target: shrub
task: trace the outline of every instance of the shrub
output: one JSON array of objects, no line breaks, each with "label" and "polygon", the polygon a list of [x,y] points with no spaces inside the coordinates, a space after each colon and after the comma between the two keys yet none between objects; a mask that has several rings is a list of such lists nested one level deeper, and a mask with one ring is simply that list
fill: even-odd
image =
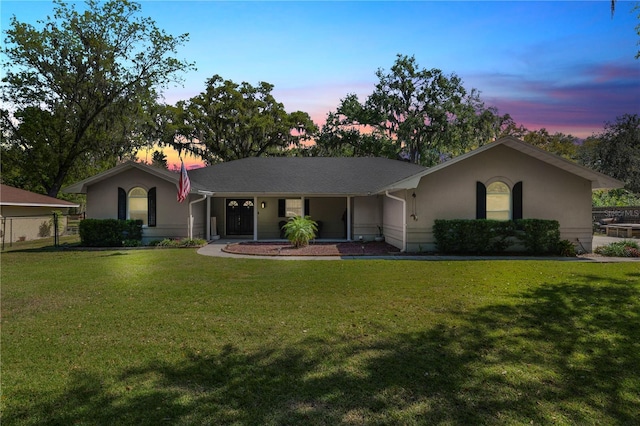
[{"label": "shrub", "polygon": [[180,241],[176,239],[174,239],[166,238],[162,240],[155,244],[157,247],[178,247],[180,243]]},{"label": "shrub", "polygon": [[527,252],[534,255],[551,254],[556,254],[560,245],[560,241],[559,222],[555,220],[529,219],[520,219],[516,221],[517,228],[521,231],[517,235],[524,245]]},{"label": "shrub", "polygon": [[195,239],[185,239],[181,240],[181,246],[184,247],[201,247],[207,244],[207,241],[203,239],[193,238]]},{"label": "shrub", "polygon": [[469,253],[480,254],[505,252],[515,241],[514,236],[522,242],[527,252],[534,255],[551,254],[560,254],[564,256],[575,256],[575,248],[571,242],[566,240],[560,241],[559,223],[555,220],[525,219],[515,221],[502,221],[482,219],[475,220],[435,220],[433,230],[438,250],[444,253]]},{"label": "shrub", "polygon": [[558,244],[558,245],[556,249],[555,254],[557,254],[564,257],[575,257],[576,255],[576,250],[574,244],[572,243],[568,240],[561,240]]},{"label": "shrub", "polygon": [[510,237],[514,236],[515,228],[515,224],[510,221],[503,221],[481,219],[477,220],[435,220],[433,231],[436,239],[438,250],[444,253],[474,253],[478,254],[489,253],[497,253],[505,251],[511,244]]},{"label": "shrub", "polygon": [[138,247],[142,245],[142,242],[139,240],[129,239],[127,239],[123,241],[122,245],[125,247]]},{"label": "shrub", "polygon": [[285,233],[285,237],[291,242],[294,247],[298,248],[308,245],[309,241],[315,238],[317,230],[317,223],[310,218],[310,216],[297,216],[290,219],[283,227]]},{"label": "shrub", "polygon": [[626,240],[622,240],[624,241],[614,242],[604,246],[598,247],[593,251],[597,254],[609,257],[640,257],[640,246],[637,242]]},{"label": "shrub", "polygon": [[167,238],[162,240],[154,240],[149,244],[158,247],[175,247],[173,248],[182,247],[201,247],[207,244],[207,241],[203,239],[189,239],[187,238],[179,240],[180,239],[171,239]]},{"label": "shrub", "polygon": [[96,219],[86,219],[80,222],[79,231],[82,246],[95,247],[122,247],[125,241],[141,241],[142,237],[142,220]]}]

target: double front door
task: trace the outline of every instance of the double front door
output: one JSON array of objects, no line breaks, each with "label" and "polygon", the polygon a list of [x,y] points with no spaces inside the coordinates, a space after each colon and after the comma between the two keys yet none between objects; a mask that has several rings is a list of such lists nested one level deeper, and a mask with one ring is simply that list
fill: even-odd
[{"label": "double front door", "polygon": [[226,199],[226,235],[253,235],[254,227],[254,204],[253,199]]}]

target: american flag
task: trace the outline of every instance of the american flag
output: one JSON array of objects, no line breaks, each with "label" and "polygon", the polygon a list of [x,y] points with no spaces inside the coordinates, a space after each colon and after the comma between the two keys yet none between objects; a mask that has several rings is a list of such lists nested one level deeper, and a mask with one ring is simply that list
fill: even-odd
[{"label": "american flag", "polygon": [[187,197],[190,191],[191,187],[189,178],[187,174],[187,171],[181,159],[181,163],[180,177],[178,189],[177,198],[178,202],[182,203]]}]

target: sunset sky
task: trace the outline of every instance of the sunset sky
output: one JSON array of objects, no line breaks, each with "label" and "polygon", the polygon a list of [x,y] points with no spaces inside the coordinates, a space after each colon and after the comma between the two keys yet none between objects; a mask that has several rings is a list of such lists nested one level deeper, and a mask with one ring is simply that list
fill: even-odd
[{"label": "sunset sky", "polygon": [[[377,68],[390,69],[397,54],[414,55],[421,68],[438,68],[461,77],[467,89],[476,88],[487,105],[494,106],[531,130],[545,128],[550,132],[562,132],[583,138],[602,131],[603,125],[626,113],[640,113],[640,60],[633,59],[640,48],[635,28],[640,10],[632,11],[635,2],[617,1],[615,16],[610,15],[610,1],[415,2],[396,2],[281,2],[143,1],[141,14],[152,17],[159,27],[174,35],[189,32],[191,41],[179,51],[179,57],[195,62],[198,69],[184,76],[184,86],[169,87],[164,93],[165,102],[172,104],[200,93],[204,88],[206,79],[216,74],[239,83],[245,80],[253,85],[263,80],[274,85],[274,96],[290,112],[297,110],[307,111],[318,125],[324,123],[327,113],[336,109],[341,98],[353,92],[363,100],[372,92]],[[12,15],[25,22],[34,23],[51,13],[54,4],[48,1],[9,1],[1,0],[1,29],[6,29]],[[177,160],[171,153],[170,164]]]}]

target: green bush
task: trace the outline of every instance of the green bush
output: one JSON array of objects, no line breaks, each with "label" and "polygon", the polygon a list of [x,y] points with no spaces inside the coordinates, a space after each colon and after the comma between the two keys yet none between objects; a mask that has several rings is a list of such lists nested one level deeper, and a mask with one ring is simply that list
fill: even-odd
[{"label": "green bush", "polygon": [[123,246],[126,240],[130,246],[132,241],[142,241],[142,220],[136,220],[98,219],[85,219],[80,222],[79,227],[79,233],[82,246],[93,247],[119,247]]},{"label": "green bush", "polygon": [[515,221],[502,221],[482,219],[476,220],[436,220],[433,229],[435,239],[439,251],[443,253],[462,254],[467,253],[477,254],[500,253],[506,250],[519,240],[524,246],[527,252],[534,255],[557,254],[564,256],[575,256],[575,248],[571,242],[566,240],[560,241],[559,223],[554,220],[528,219],[522,219]]},{"label": "green bush", "polygon": [[127,239],[123,241],[122,245],[125,247],[138,247],[142,245],[142,242],[139,240],[129,239]]},{"label": "green bush", "polygon": [[433,231],[439,252],[448,253],[472,253],[476,254],[497,253],[505,251],[512,243],[511,238],[514,234],[515,230],[515,224],[511,221],[500,221],[494,220],[481,219],[477,220],[435,220]]},{"label": "green bush", "polygon": [[555,220],[531,219],[520,219],[516,221],[517,228],[520,232],[517,235],[524,245],[527,252],[534,255],[553,254],[558,254],[558,249],[560,245],[560,241],[559,222]]},{"label": "green bush", "polygon": [[637,242],[626,240],[622,240],[624,241],[614,242],[609,244],[605,246],[598,247],[593,251],[597,254],[609,257],[640,257],[640,246]]},{"label": "green bush", "polygon": [[575,257],[576,255],[576,250],[574,244],[572,243],[568,240],[561,240],[558,244],[556,251],[556,255],[557,254],[564,257]]},{"label": "green bush", "polygon": [[290,219],[283,227],[285,233],[285,237],[291,242],[294,247],[298,248],[308,245],[309,241],[315,238],[317,231],[317,223],[310,218],[310,216],[297,216]]},{"label": "green bush", "polygon": [[181,239],[171,239],[167,238],[162,240],[156,240],[152,241],[149,245],[160,247],[175,247],[173,248],[182,247],[201,247],[207,244],[207,241],[203,239],[187,239],[189,238]]}]

